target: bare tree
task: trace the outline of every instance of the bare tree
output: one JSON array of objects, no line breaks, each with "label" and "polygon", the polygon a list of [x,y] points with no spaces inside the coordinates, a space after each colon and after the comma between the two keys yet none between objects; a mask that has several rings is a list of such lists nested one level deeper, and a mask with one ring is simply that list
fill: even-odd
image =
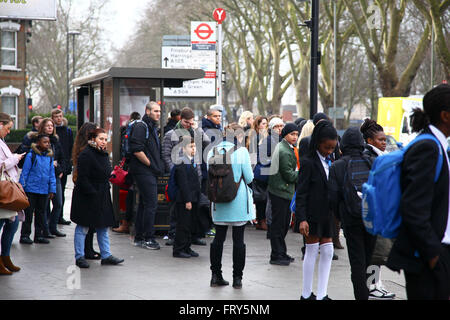
[{"label": "bare tree", "polygon": [[[77,77],[105,68],[109,64],[101,38],[102,29],[100,15],[108,0],[91,1],[86,15],[80,20],[73,19],[71,15],[73,6],[73,0],[59,0],[57,4],[57,21],[53,22],[46,21],[36,22],[33,26],[33,37],[27,49],[28,56],[27,71],[29,78],[29,94],[40,97],[36,105],[36,109],[43,112],[48,112],[51,107],[56,104],[66,105],[68,100],[67,91],[67,83],[71,78],[67,79],[67,34],[70,29],[78,29],[81,33],[76,42],[75,55]],[[69,59],[69,65],[70,75],[72,72],[72,59]]]}]

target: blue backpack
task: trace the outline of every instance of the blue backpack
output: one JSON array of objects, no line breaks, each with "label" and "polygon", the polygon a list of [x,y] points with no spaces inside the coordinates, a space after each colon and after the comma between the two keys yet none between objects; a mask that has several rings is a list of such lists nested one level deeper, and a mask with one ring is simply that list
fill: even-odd
[{"label": "blue backpack", "polygon": [[374,162],[370,172],[368,182],[363,184],[362,211],[362,219],[366,229],[371,235],[380,235],[385,238],[396,238],[398,234],[401,223],[400,203],[401,197],[401,186],[400,182],[401,172],[401,166],[403,161],[404,155],[413,144],[423,140],[434,140],[438,145],[440,152],[436,168],[434,183],[438,180],[441,170],[443,162],[443,156],[440,142],[432,134],[421,134],[408,144],[404,149],[395,151],[388,154],[377,157]]}]

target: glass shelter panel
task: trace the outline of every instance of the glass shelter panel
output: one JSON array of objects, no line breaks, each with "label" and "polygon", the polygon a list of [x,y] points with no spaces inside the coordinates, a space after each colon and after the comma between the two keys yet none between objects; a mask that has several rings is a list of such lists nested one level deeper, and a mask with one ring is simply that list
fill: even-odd
[{"label": "glass shelter panel", "polygon": [[143,117],[146,105],[149,101],[153,101],[157,102],[161,101],[161,89],[159,80],[143,79],[120,79],[120,126],[126,125],[126,123],[129,119],[130,114],[133,112],[138,112]]}]

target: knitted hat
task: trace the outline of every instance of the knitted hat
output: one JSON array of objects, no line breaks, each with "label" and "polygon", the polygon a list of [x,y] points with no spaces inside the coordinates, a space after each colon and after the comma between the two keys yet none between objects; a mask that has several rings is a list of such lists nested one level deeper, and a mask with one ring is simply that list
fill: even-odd
[{"label": "knitted hat", "polygon": [[284,123],[283,120],[277,117],[273,118],[269,123],[269,129],[273,129],[274,127],[274,126],[282,124],[281,125],[285,124]]},{"label": "knitted hat", "polygon": [[296,131],[298,132],[299,130],[298,126],[294,123],[287,123],[283,129],[281,135],[282,138],[284,138],[284,137],[292,132]]}]

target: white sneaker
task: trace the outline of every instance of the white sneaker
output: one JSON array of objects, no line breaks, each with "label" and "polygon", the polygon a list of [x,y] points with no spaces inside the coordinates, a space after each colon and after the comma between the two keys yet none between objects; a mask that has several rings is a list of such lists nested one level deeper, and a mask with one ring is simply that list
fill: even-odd
[{"label": "white sneaker", "polygon": [[392,300],[395,298],[395,294],[379,288],[375,288],[369,292],[369,300]]}]

